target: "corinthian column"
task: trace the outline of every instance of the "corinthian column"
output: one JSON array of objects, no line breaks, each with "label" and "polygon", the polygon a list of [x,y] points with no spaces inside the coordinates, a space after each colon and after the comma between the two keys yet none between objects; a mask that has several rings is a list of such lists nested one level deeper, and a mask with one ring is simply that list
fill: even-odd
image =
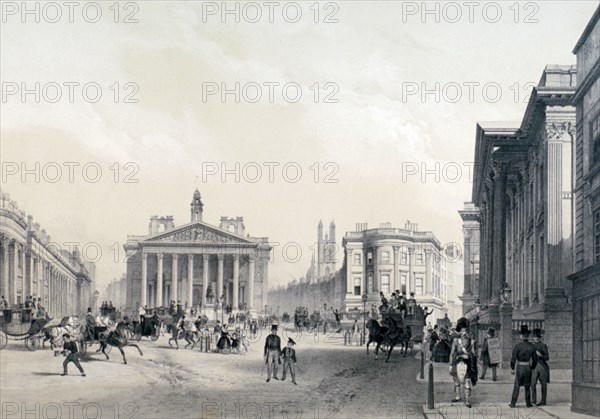
[{"label": "corinthian column", "polygon": [[191,308],[193,305],[193,269],[194,255],[192,254],[188,254],[188,287],[187,298],[188,306]]},{"label": "corinthian column", "polygon": [[239,279],[239,257],[236,253],[233,260],[233,298],[232,309],[236,311],[238,310],[239,303],[238,299]]},{"label": "corinthian column", "polygon": [[176,253],[172,255],[172,295],[171,299],[175,301],[176,303],[179,299],[178,294],[178,253],[177,255]]},{"label": "corinthian column", "polygon": [[220,298],[223,293],[223,282],[224,260],[224,255],[220,254],[218,256],[217,285],[217,291],[215,294],[216,299],[220,302]]},{"label": "corinthian column", "polygon": [[163,254],[158,252],[157,257],[157,275],[156,296],[155,307],[159,307],[163,306]]},{"label": "corinthian column", "polygon": [[546,290],[546,295],[555,296],[564,296],[564,291],[562,283],[563,262],[562,261],[562,245],[561,243],[563,234],[562,227],[562,183],[563,175],[562,171],[563,161],[562,163],[563,145],[562,138],[565,133],[566,129],[562,124],[546,124],[547,142],[547,168],[548,172],[547,181],[547,234],[548,252],[547,256],[548,266],[548,287]]},{"label": "corinthian column", "polygon": [[250,256],[249,261],[248,287],[248,309],[251,310],[255,307],[253,305],[254,299],[254,284],[255,266],[255,262],[254,257]]},{"label": "corinthian column", "polygon": [[499,293],[506,279],[505,271],[506,263],[506,215],[505,211],[506,183],[507,171],[505,165],[494,165],[494,201],[493,199],[494,213],[493,221],[494,225],[494,232],[493,255],[494,261],[491,288],[491,301],[495,303],[499,303]]},{"label": "corinthian column", "polygon": [[142,256],[141,279],[141,293],[140,304],[143,308],[147,303],[147,253],[142,252]]},{"label": "corinthian column", "polygon": [[209,277],[209,255],[207,254],[203,254],[203,268],[202,275],[203,273],[202,286],[202,294],[201,299],[203,308],[204,306],[205,308],[207,303],[206,299],[206,296],[208,287]]}]

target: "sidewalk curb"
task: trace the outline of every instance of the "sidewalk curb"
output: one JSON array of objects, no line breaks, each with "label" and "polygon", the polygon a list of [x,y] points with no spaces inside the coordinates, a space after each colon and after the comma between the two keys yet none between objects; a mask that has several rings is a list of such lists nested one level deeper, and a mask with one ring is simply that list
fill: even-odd
[{"label": "sidewalk curb", "polygon": [[[593,419],[595,417],[570,411],[570,405],[566,404],[556,404],[558,405],[553,405],[535,408],[544,414],[557,419],[570,419],[574,418],[583,419]],[[440,412],[440,408],[448,405],[443,403],[441,404],[436,404],[438,407],[432,410],[428,409],[426,404],[422,405],[423,413],[423,417],[426,419],[445,419],[446,417]],[[506,412],[511,412],[510,417],[522,417],[517,411],[522,410],[528,411],[529,410],[519,406],[517,409],[511,409],[506,406]],[[472,413],[476,415],[477,411],[478,405],[473,405],[473,409]],[[501,413],[501,417],[505,417],[504,408]],[[560,413],[561,409],[565,411],[565,413]],[[534,413],[535,411],[532,410],[530,413]]]}]

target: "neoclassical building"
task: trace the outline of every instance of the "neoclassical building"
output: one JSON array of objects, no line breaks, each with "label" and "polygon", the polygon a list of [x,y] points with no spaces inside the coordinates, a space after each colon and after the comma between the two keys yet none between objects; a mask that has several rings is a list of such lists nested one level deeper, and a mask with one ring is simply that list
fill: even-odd
[{"label": "neoclassical building", "polygon": [[[522,123],[518,126],[494,123],[478,123],[476,131],[475,170],[471,203],[461,212],[465,235],[465,246],[475,252],[465,258],[475,262],[472,270],[465,266],[465,280],[463,301],[473,301],[478,311],[470,311],[471,315],[476,314],[480,321],[499,327],[504,359],[509,360],[513,342],[511,333],[523,323],[544,328],[546,341],[550,349],[550,365],[560,369],[571,363],[571,285],[567,277],[573,270],[572,191],[573,157],[573,145],[575,134],[575,110],[571,102],[576,83],[576,66],[549,65],[545,69],[537,87],[533,89]],[[475,250],[474,242],[479,236],[479,249]]]},{"label": "neoclassical building", "polygon": [[396,290],[404,291],[408,295],[414,291],[417,303],[434,310],[431,318],[433,322],[446,314],[447,292],[447,256],[440,242],[432,232],[419,231],[416,224],[407,222],[404,229],[393,228],[390,223],[381,224],[379,228],[369,229],[366,224],[357,224],[356,231],[346,233],[342,243],[345,253],[342,271],[346,281],[344,307],[348,311],[356,308],[362,310],[363,306],[361,297],[364,292],[368,297],[367,308],[373,304],[380,305],[379,293],[383,292],[387,299]]},{"label": "neoclassical building", "polygon": [[575,185],[573,193],[574,207],[574,273],[570,278],[573,288],[573,365],[572,410],[589,414],[596,417],[600,416],[600,7],[598,7],[572,52],[577,55],[578,77],[577,90],[573,96],[573,102],[576,106],[577,122],[577,134],[574,146],[575,166]]},{"label": "neoclassical building", "polygon": [[20,209],[7,193],[1,192],[0,197],[0,259],[2,263],[0,271],[0,294],[4,295],[10,306],[15,308],[22,307],[26,297],[31,296],[37,299],[41,298],[43,305],[52,317],[59,318],[66,315],[80,315],[86,313],[87,307],[93,305],[93,292],[95,269],[94,263],[83,261],[77,249],[68,251],[65,245],[71,242],[53,242],[44,229],[40,229],[40,225],[33,222],[33,217]]},{"label": "neoclassical building", "polygon": [[203,222],[203,205],[198,189],[194,193],[190,208],[191,218],[189,223],[175,228],[172,216],[161,217],[151,216],[148,235],[129,236],[124,248],[128,255],[127,264],[127,307],[134,310],[141,304],[150,307],[168,306],[170,300],[180,301],[185,307],[200,306],[208,317],[212,316],[216,307],[221,307],[220,298],[224,297],[224,306],[231,306],[233,313],[239,310],[260,311],[267,304],[269,255],[271,248],[266,237],[251,237],[245,234],[245,227],[242,217],[231,218],[221,217],[219,227]]}]

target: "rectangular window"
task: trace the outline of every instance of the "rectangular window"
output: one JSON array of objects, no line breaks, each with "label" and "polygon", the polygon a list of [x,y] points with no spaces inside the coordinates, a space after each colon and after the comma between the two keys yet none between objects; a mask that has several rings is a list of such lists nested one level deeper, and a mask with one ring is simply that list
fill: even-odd
[{"label": "rectangular window", "polygon": [[373,254],[370,250],[367,254],[367,262],[369,265],[373,263]]},{"label": "rectangular window", "polygon": [[390,276],[387,274],[383,274],[382,276],[381,274],[381,279],[382,283],[381,290],[384,294],[388,294],[389,293],[390,285]]},{"label": "rectangular window", "polygon": [[590,133],[589,140],[590,140],[589,144],[592,151],[592,164],[600,162],[600,112],[590,121],[589,127]]},{"label": "rectangular window", "polygon": [[408,292],[407,291],[407,273],[401,273],[400,278],[400,291],[404,293]]},{"label": "rectangular window", "polygon": [[354,279],[354,295],[361,295],[361,283],[362,279],[361,276],[355,276]]},{"label": "rectangular window", "polygon": [[415,254],[415,264],[418,266],[423,265],[423,257],[422,253],[419,252]]},{"label": "rectangular window", "polygon": [[408,256],[406,251],[404,249],[401,254],[401,263],[405,265],[409,264],[408,263]]},{"label": "rectangular window", "polygon": [[600,296],[596,295],[585,299],[582,302],[583,334],[582,338],[583,348],[583,381],[596,383],[600,381],[600,333],[597,331],[600,330]]},{"label": "rectangular window", "polygon": [[596,263],[600,262],[600,209],[599,209],[594,212],[594,249],[595,261]]},{"label": "rectangular window", "polygon": [[390,252],[388,251],[384,251],[382,252],[381,263],[384,264],[389,264],[390,262]]},{"label": "rectangular window", "polygon": [[367,277],[367,292],[369,292],[374,291],[373,286],[373,274],[371,273],[369,273]]},{"label": "rectangular window", "polygon": [[354,265],[360,266],[361,264],[361,254],[359,253],[355,253],[354,256]]},{"label": "rectangular window", "polygon": [[415,294],[416,296],[420,296],[423,295],[423,279],[419,277],[415,278]]}]

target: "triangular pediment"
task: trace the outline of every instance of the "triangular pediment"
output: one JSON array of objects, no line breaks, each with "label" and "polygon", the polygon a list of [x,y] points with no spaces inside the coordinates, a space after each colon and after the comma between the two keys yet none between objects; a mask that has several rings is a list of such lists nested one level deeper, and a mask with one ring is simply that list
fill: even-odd
[{"label": "triangular pediment", "polygon": [[207,224],[200,222],[195,222],[145,238],[142,242],[165,242],[188,243],[195,243],[212,244],[217,243],[221,244],[252,243],[251,241],[237,235]]}]

